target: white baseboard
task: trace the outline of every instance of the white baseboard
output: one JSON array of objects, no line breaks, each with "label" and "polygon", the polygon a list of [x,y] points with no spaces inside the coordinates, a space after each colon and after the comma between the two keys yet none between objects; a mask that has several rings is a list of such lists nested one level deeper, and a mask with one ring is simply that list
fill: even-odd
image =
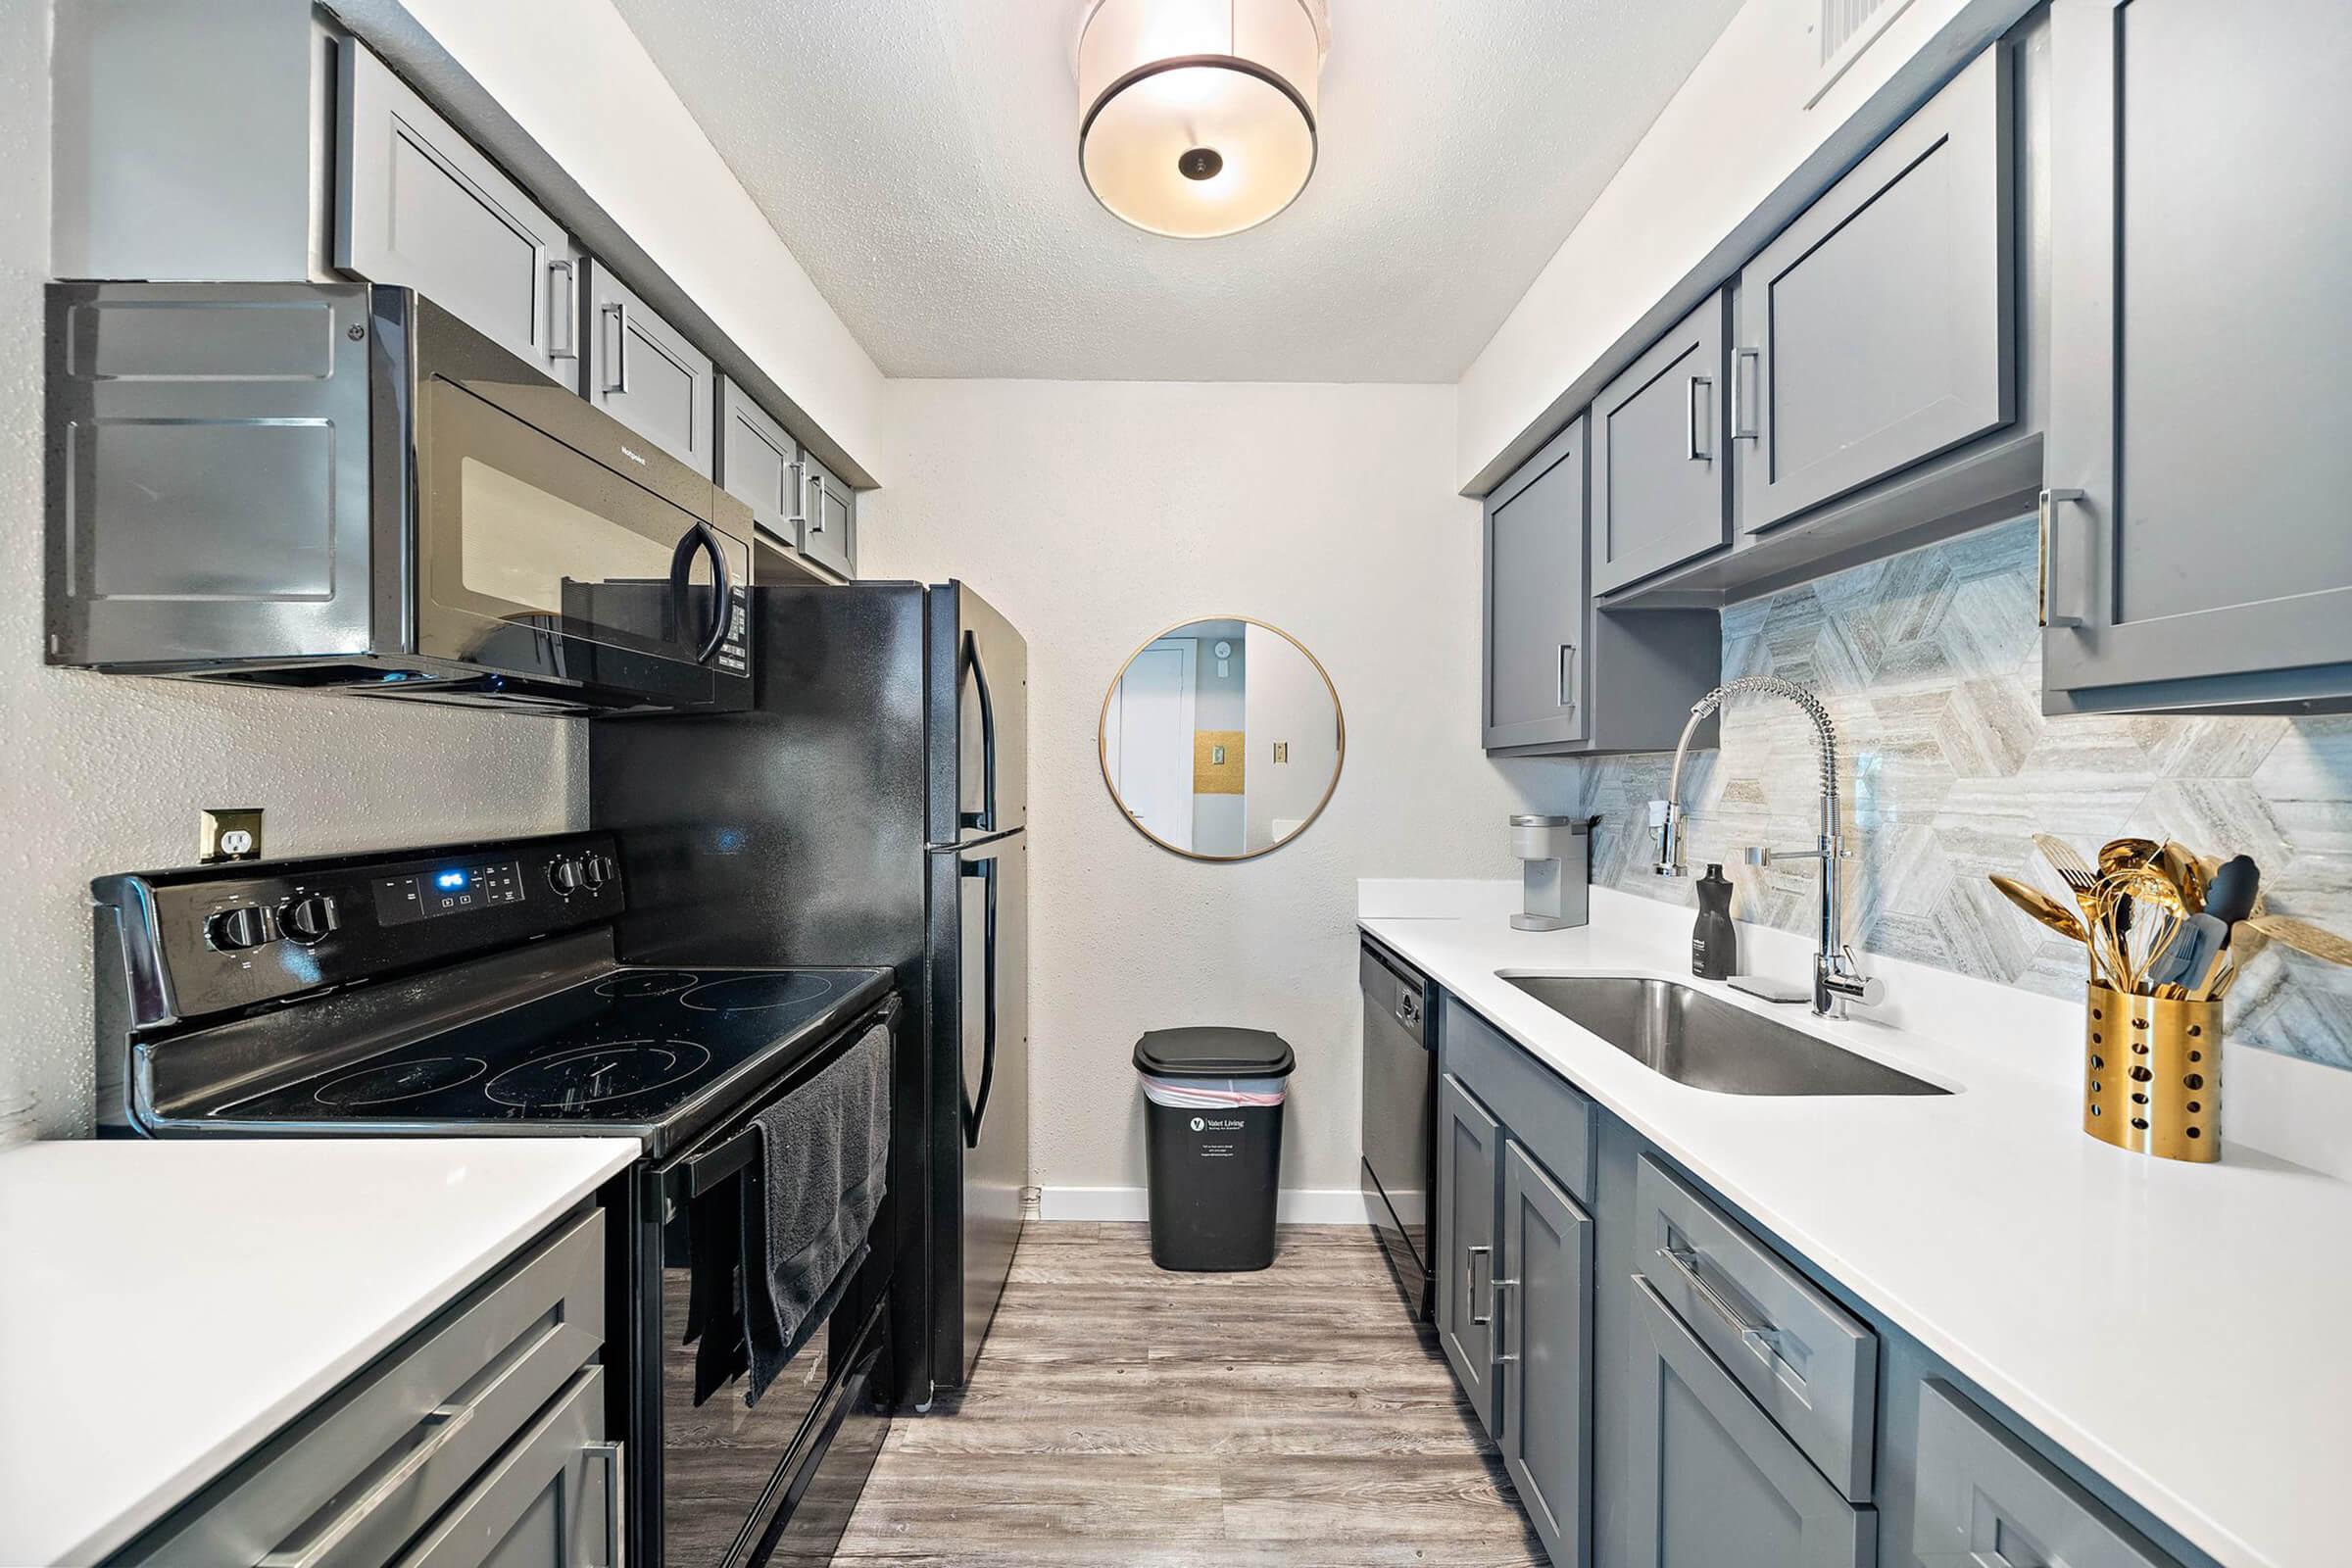
[{"label": "white baseboard", "polygon": [[[1149,1217],[1148,1190],[1142,1187],[1045,1187],[1041,1188],[1038,1217],[1044,1221],[1143,1221]],[[1285,1189],[1278,1196],[1277,1218],[1279,1223],[1323,1224],[1368,1224],[1364,1195],[1356,1188],[1338,1189]]]}]

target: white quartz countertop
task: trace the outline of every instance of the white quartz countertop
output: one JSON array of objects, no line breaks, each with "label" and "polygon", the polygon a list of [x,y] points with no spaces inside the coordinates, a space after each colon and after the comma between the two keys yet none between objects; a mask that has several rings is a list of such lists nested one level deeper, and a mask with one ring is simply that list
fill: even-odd
[{"label": "white quartz countertop", "polygon": [[91,1563],[125,1543],[469,1287],[639,1154],[635,1140],[587,1138],[50,1141],[0,1152],[0,1564]]},{"label": "white quartz countertop", "polygon": [[[2229,1568],[2335,1568],[2352,1560],[2342,1501],[2352,1451],[2352,1185],[2227,1140],[2222,1162],[2197,1166],[2128,1154],[2079,1131],[2080,1009],[1964,982],[1889,984],[1903,1025],[1815,1020],[1803,1005],[1773,1006],[1689,975],[1690,910],[1595,889],[1591,925],[1547,934],[1511,931],[1500,912],[1411,919],[1411,884],[1368,884],[1363,927],[2065,1448]],[[1760,1098],[1702,1092],[1656,1074],[1496,976],[1497,970],[1640,974],[1675,979],[1954,1090],[1950,1097]],[[2294,1082],[2340,1113],[2348,1075],[2312,1067]],[[2352,1120],[2334,1120],[2334,1139],[2352,1141]],[[2231,1049],[2227,1071],[2261,1053]],[[2248,1062],[2248,1084],[2278,1069]],[[1800,974],[1781,952],[1769,971]]]}]

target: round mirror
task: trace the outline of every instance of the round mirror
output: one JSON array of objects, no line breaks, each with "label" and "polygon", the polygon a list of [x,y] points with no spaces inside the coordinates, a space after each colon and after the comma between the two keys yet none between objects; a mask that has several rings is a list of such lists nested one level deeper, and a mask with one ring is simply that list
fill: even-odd
[{"label": "round mirror", "polygon": [[1165,849],[1205,860],[1241,860],[1269,852],[1302,831],[1320,813],[1336,788],[1345,753],[1345,723],[1335,687],[1320,662],[1290,635],[1261,622],[1238,617],[1188,621],[1152,638],[1131,656],[1106,694],[1098,736],[1102,774],[1114,800],[1137,829]]}]

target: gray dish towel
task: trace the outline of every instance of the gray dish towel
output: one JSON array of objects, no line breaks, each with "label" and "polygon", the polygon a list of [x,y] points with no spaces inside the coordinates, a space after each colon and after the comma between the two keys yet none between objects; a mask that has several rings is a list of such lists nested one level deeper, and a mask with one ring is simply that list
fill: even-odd
[{"label": "gray dish towel", "polygon": [[891,1026],[878,1022],[823,1071],[754,1119],[762,1147],[746,1172],[741,1214],[743,1323],[749,1365],[745,1403],[753,1405],[838,1302],[867,1252],[866,1239],[886,1191],[890,1130]]}]

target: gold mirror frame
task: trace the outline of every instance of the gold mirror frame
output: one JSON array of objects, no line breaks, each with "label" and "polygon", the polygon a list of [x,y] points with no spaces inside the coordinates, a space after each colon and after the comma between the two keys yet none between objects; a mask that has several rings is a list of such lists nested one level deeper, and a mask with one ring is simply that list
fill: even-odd
[{"label": "gold mirror frame", "polygon": [[[1204,862],[1230,863],[1257,858],[1297,841],[1314,824],[1332,800],[1344,771],[1348,748],[1344,706],[1329,671],[1300,640],[1274,624],[1244,614],[1193,615],[1169,625],[1138,644],[1123,661],[1106,690],[1098,717],[1098,763],[1107,794],[1128,825],[1157,848],[1179,857]],[[1109,770],[1107,749],[1107,719],[1111,703],[1136,659],[1155,643],[1206,621],[1232,621],[1273,633],[1298,650],[1322,680],[1331,699],[1336,731],[1337,751],[1330,780],[1318,801],[1293,833],[1261,848],[1231,855],[1210,854],[1174,845],[1150,830],[1127,808]]]}]

